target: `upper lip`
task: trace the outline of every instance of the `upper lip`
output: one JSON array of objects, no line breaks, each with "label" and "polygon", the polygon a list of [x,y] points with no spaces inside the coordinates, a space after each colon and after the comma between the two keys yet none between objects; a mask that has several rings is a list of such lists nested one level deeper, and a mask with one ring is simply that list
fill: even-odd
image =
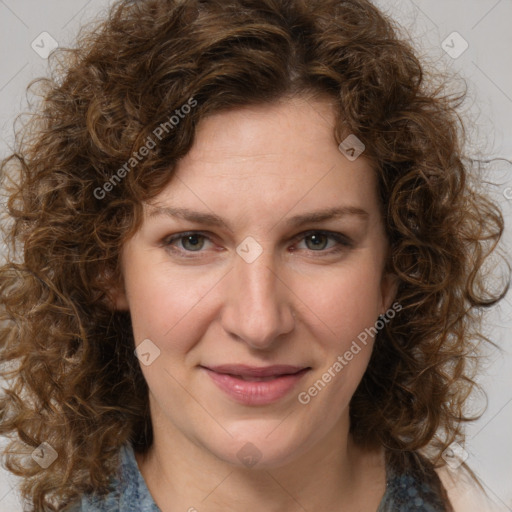
[{"label": "upper lip", "polygon": [[294,374],[306,368],[306,367],[287,365],[275,365],[264,367],[256,367],[245,365],[223,364],[225,365],[211,366],[203,366],[206,368],[219,373],[250,377],[260,377],[277,376],[290,374]]}]

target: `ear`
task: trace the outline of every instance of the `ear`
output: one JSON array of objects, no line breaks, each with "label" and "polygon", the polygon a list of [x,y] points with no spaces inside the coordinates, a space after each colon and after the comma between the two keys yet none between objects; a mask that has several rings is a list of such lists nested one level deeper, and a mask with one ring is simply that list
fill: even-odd
[{"label": "ear", "polygon": [[129,311],[129,305],[124,283],[122,277],[116,280],[110,273],[108,277],[104,276],[104,288],[106,291],[110,309],[114,310],[125,311]]},{"label": "ear", "polygon": [[129,305],[124,286],[122,283],[121,285],[112,289],[109,293],[113,305],[116,310],[125,311],[129,311]]},{"label": "ear", "polygon": [[390,308],[392,303],[396,296],[398,288],[399,280],[397,274],[389,273],[384,273],[381,282],[381,304],[382,310],[380,314],[384,315]]}]

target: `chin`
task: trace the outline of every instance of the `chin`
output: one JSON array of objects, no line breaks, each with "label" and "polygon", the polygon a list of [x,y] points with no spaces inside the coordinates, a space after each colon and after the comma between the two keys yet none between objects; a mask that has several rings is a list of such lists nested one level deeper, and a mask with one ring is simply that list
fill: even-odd
[{"label": "chin", "polygon": [[209,450],[219,459],[239,468],[245,468],[253,470],[278,468],[290,463],[315,442],[312,437],[308,440],[295,438],[290,435],[289,424],[287,429],[284,424],[277,426],[279,422],[274,421],[270,422],[266,421],[258,432],[254,427],[247,429],[239,428],[237,434],[222,446],[210,446]]}]

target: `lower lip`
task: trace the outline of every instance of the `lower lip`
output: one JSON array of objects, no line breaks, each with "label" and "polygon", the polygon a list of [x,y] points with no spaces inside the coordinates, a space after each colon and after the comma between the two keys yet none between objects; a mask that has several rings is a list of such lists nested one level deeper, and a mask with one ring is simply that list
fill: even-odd
[{"label": "lower lip", "polygon": [[295,374],[279,376],[271,380],[263,381],[246,381],[231,375],[218,373],[203,367],[213,381],[219,388],[236,401],[245,405],[266,405],[277,401],[289,393],[309,370],[309,368],[304,369]]}]

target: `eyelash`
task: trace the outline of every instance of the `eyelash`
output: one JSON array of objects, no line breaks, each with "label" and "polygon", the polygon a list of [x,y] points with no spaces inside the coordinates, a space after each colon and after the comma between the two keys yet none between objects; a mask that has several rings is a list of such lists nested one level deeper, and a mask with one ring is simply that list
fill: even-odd
[{"label": "eyelash", "polygon": [[[329,250],[321,250],[317,251],[309,250],[311,252],[323,253],[326,255],[333,255],[353,247],[352,241],[347,237],[339,233],[319,230],[313,230],[301,234],[294,240],[300,241],[313,235],[323,235],[337,242],[338,246]],[[172,242],[196,235],[197,236],[203,237],[211,241],[209,237],[204,233],[195,231],[176,234],[163,240],[162,245],[169,249],[174,253],[178,253],[199,254],[204,251],[188,251],[184,249],[180,250],[172,247]],[[185,258],[193,259],[197,256],[182,256]]]}]

